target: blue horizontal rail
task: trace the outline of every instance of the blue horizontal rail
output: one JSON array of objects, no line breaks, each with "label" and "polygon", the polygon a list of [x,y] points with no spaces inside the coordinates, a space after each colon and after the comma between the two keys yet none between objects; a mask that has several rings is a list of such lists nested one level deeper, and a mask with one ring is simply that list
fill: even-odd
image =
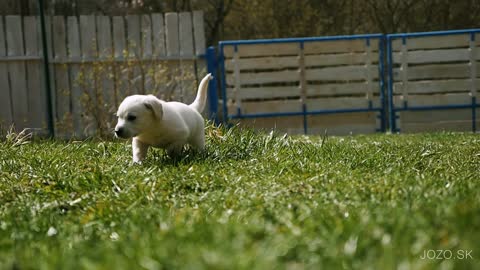
[{"label": "blue horizontal rail", "polygon": [[380,107],[376,108],[364,108],[342,109],[319,110],[308,111],[302,112],[303,111],[295,112],[291,112],[271,113],[267,113],[245,114],[229,115],[230,120],[231,119],[256,118],[260,118],[279,117],[292,116],[315,115],[335,114],[346,113],[366,112],[377,111],[381,111],[384,109]]},{"label": "blue horizontal rail", "polygon": [[409,38],[421,37],[436,36],[437,36],[458,35],[476,33],[480,32],[480,29],[465,29],[461,30],[456,30],[440,31],[424,32],[406,33],[402,33],[390,34],[386,35],[387,39]]},{"label": "blue horizontal rail", "polygon": [[346,40],[367,39],[379,39],[385,36],[382,34],[363,34],[365,35],[335,36],[312,37],[294,38],[290,38],[268,39],[242,40],[224,41],[219,42],[220,47],[224,46],[233,45],[238,45],[261,44],[287,43],[311,42],[326,41]]},{"label": "blue horizontal rail", "polygon": [[401,107],[395,108],[395,111],[419,111],[438,110],[446,110],[465,109],[469,109],[473,107],[480,107],[480,104],[474,104],[470,103],[468,104],[461,104],[447,105],[427,106],[413,106]]}]

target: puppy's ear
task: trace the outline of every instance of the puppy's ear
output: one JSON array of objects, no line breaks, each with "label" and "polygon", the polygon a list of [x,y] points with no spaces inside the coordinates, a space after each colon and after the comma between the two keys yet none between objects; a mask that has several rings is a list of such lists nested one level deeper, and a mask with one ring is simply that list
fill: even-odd
[{"label": "puppy's ear", "polygon": [[163,115],[163,109],[162,104],[159,99],[152,95],[148,95],[147,98],[144,103],[145,107],[153,113],[156,118],[161,119]]}]

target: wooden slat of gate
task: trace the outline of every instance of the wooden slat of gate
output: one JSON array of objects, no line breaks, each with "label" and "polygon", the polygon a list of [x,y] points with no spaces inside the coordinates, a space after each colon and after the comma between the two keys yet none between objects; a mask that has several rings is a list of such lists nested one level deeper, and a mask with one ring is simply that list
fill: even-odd
[{"label": "wooden slat of gate", "polygon": [[[21,131],[25,128],[29,127],[28,122],[29,117],[28,106],[28,95],[25,63],[22,61],[13,61],[8,64],[8,69],[11,85],[11,95],[13,114],[13,119],[15,126],[18,131]],[[7,56],[24,56],[24,46],[21,16],[12,15],[14,16],[5,16],[7,40]]]}]

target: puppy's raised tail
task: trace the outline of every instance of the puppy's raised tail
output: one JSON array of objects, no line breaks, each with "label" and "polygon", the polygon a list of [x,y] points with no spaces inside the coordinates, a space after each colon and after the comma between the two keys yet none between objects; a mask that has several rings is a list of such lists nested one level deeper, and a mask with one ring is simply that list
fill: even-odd
[{"label": "puppy's raised tail", "polygon": [[214,78],[213,77],[209,72],[200,82],[196,98],[195,98],[194,102],[189,105],[189,106],[193,108],[200,113],[202,113],[204,109],[206,103],[206,99],[208,86],[210,80]]}]

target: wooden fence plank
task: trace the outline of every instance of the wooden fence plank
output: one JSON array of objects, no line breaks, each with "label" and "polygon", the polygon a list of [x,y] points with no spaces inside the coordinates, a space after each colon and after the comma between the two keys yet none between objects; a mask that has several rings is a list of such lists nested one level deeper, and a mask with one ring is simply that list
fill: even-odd
[{"label": "wooden fence plank", "polygon": [[[193,11],[193,29],[195,54],[198,57],[206,54],[205,28],[204,23],[204,15],[203,11]],[[207,72],[207,63],[206,58],[202,57],[200,58],[196,58],[194,67],[196,74],[196,85],[198,85],[200,80],[204,77]],[[196,90],[196,87],[193,88]]]},{"label": "wooden fence plank", "polygon": [[[468,63],[463,64],[453,64],[433,65],[419,66],[409,67],[407,76],[409,80],[421,80],[444,79],[465,79],[470,78],[470,67]],[[399,76],[401,70],[397,68],[393,69],[394,80],[397,81],[400,79]],[[477,70],[477,77],[479,74]]]},{"label": "wooden fence plank", "polygon": [[162,14],[152,14],[152,24],[153,46],[153,55],[156,56],[166,56],[165,32],[164,19]]},{"label": "wooden fence plank", "polygon": [[233,58],[225,60],[225,67],[226,71],[234,71],[234,66],[237,65],[240,70],[256,70],[269,69],[267,70],[276,69],[280,69],[298,67],[298,56],[277,57],[269,56],[270,57],[252,58],[248,58],[238,59],[235,63]]},{"label": "wooden fence plank", "polygon": [[[66,30],[65,20],[64,16],[54,16],[52,19],[52,35],[54,47],[53,50],[53,54],[51,55],[54,59],[55,60],[59,60],[64,61],[67,59],[65,59],[67,54],[66,41],[67,37],[65,36],[67,35]],[[63,44],[58,44],[58,43],[62,43]]]},{"label": "wooden fence plank", "polygon": [[[101,122],[107,130],[113,130],[115,123],[115,119],[114,114],[116,110],[114,79],[114,66],[109,63],[101,63],[101,74],[99,74],[99,81],[100,91],[97,93],[100,98],[98,103],[101,115]],[[106,16],[96,16],[97,24],[97,31],[98,51],[100,59],[113,59],[112,35],[110,17]]]},{"label": "wooden fence plank", "polygon": [[407,101],[408,99],[408,70],[409,72],[408,66],[409,68],[408,62],[407,45],[403,44],[401,49],[402,53],[400,71],[401,69],[401,73],[400,75],[402,83],[402,92],[404,100]]},{"label": "wooden fence plank", "polygon": [[[415,94],[423,94],[449,92],[466,92],[470,91],[471,80],[453,79],[451,80],[435,80],[419,81],[415,81],[409,82],[408,87],[408,93]],[[396,94],[402,92],[402,82],[396,82],[393,86],[393,92]],[[477,83],[480,83],[480,79],[477,79]]]},{"label": "wooden fence plank", "polygon": [[[311,98],[307,99],[305,103],[309,111],[325,110],[348,109],[361,109],[359,108],[365,109],[369,107],[369,100],[364,97],[330,97],[328,98]],[[380,107],[380,102],[378,98],[372,100],[373,107]]]},{"label": "wooden fence plank", "polygon": [[[237,45],[238,49],[238,53],[240,58],[245,57],[273,56],[292,55],[297,55],[299,46],[300,46],[298,42],[290,43],[266,44],[247,44]],[[227,58],[232,58],[234,54],[234,46],[230,45],[224,46],[224,56]]]},{"label": "wooden fence plank", "polygon": [[[55,115],[56,135],[64,139],[71,137],[73,127],[71,125],[72,120],[70,110],[70,105],[71,101],[70,96],[70,92],[69,77],[67,65],[63,64],[55,64],[53,69],[55,79],[50,82],[55,85],[56,107]],[[56,16],[52,18],[53,28],[52,34],[54,49],[53,59],[56,61],[63,61],[67,60],[66,34],[66,28],[64,16]]]},{"label": "wooden fence plank", "polygon": [[[410,95],[408,102],[408,106],[414,107],[419,106],[437,106],[454,105],[458,105],[471,104],[471,97],[469,93],[460,93],[456,94],[446,94],[424,95]],[[403,100],[401,96],[394,96],[394,102],[395,106],[399,107],[403,105]]]},{"label": "wooden fence plank", "polygon": [[[129,63],[124,61],[125,62],[119,62],[114,64],[115,74],[115,98],[117,107],[123,100],[127,96],[133,94],[130,87],[130,81],[128,73]],[[120,16],[115,16],[112,18],[113,30],[113,37],[114,55],[115,59],[120,60],[125,60],[125,57],[127,57],[127,50],[126,35],[124,18]]]},{"label": "wooden fence plank", "polygon": [[[282,71],[269,72],[249,73],[241,73],[240,78],[240,85],[261,84],[273,83],[284,82],[298,82],[300,78],[297,70],[284,70]],[[235,85],[235,76],[230,74],[226,74],[227,85]],[[308,75],[308,69],[307,72]]]},{"label": "wooden fence plank", "polygon": [[371,79],[375,80],[379,78],[378,66],[372,64],[368,70],[363,66],[349,66],[331,67],[319,69],[306,69],[306,76],[307,80],[312,81],[337,81],[344,80],[342,81],[359,80],[366,80],[367,78],[366,76],[367,72],[370,72]]},{"label": "wooden fence plank", "polygon": [[368,53],[359,53],[335,54],[313,55],[305,55],[305,64],[307,67],[318,66],[343,65],[354,65],[363,64],[369,61],[373,64],[378,64],[379,58],[378,53],[372,52]]},{"label": "wooden fence plank", "polygon": [[127,15],[126,17],[127,31],[127,37],[128,55],[129,57],[137,59],[141,57],[141,46],[140,19],[138,15]]},{"label": "wooden fence plank", "polygon": [[152,25],[152,18],[148,15],[142,15],[141,18],[142,45],[142,58],[145,59],[142,63],[142,72],[144,79],[144,85],[145,93],[151,94],[156,92],[155,89],[155,61],[149,61],[153,55],[152,38],[153,34]]},{"label": "wooden fence plank", "polygon": [[[131,60],[136,60],[141,59],[142,54],[141,53],[141,38],[140,17],[137,15],[126,15],[127,31],[127,37],[128,55]],[[136,94],[144,94],[143,81],[144,80],[142,72],[141,62],[137,61],[133,61],[130,66],[131,86],[131,91]]]},{"label": "wooden fence plank", "polygon": [[[368,60],[373,64],[378,64],[378,54],[372,53],[367,57],[367,53],[356,53],[352,54],[336,54],[314,55],[305,55],[305,67],[319,67],[345,65],[354,65],[365,64]],[[238,63],[240,70],[250,70],[273,69],[280,69],[298,67],[298,56],[270,56],[266,57],[244,58],[239,59]],[[233,59],[225,59],[225,69],[228,71],[233,71]]]},{"label": "wooden fence plank", "polygon": [[[195,54],[194,52],[193,35],[192,14],[189,12],[181,12],[178,17],[179,19],[179,37],[180,57],[188,57],[193,58]],[[180,70],[182,78],[181,86],[181,90],[180,94],[182,98],[181,100],[186,103],[191,103],[195,98],[196,94],[195,79],[196,75],[195,68],[195,63],[192,61],[188,61],[180,60]]]},{"label": "wooden fence plank", "polygon": [[193,31],[191,12],[180,12],[178,18],[179,16],[179,38],[180,56],[194,57],[194,48],[192,31]]},{"label": "wooden fence plank", "polygon": [[[408,63],[414,64],[427,63],[457,62],[462,61],[470,61],[470,50],[462,48],[460,49],[446,49],[432,50],[410,51],[407,52]],[[403,52],[393,52],[393,59],[394,63],[401,63]],[[478,59],[478,55],[476,59]]]},{"label": "wooden fence plank", "polygon": [[370,71],[372,66],[372,62],[370,57],[372,54],[372,48],[371,46],[367,46],[366,52],[366,56],[365,69],[364,68],[366,80],[365,84],[366,83],[367,84],[366,89],[367,87],[367,99],[371,100],[373,98],[374,88],[374,82],[372,77],[372,73]]},{"label": "wooden fence plank", "polygon": [[[367,82],[351,82],[347,83],[337,83],[314,85],[307,85],[307,96],[339,96],[343,95],[345,96],[349,95],[353,96],[357,95],[366,95],[368,88]],[[380,88],[378,82],[374,82],[376,83],[372,83],[372,94],[377,94],[380,92]]]},{"label": "wooden fence plank", "polygon": [[[28,122],[29,117],[28,106],[28,94],[26,76],[26,70],[25,63],[21,61],[16,61],[8,63],[8,68],[11,85],[11,95],[13,114],[13,118],[16,129],[19,131],[29,127]],[[24,56],[24,46],[22,26],[22,16],[10,15],[5,17],[7,40],[7,56]]]},{"label": "wooden fence plank", "polygon": [[[194,55],[193,34],[193,30],[191,13],[187,12],[182,12],[178,14],[179,24],[179,41],[180,53],[179,51],[181,57],[193,57]],[[183,102],[188,103],[193,102],[196,93],[196,89],[194,89],[194,81],[195,77],[194,62],[190,61],[184,61],[180,60],[181,84],[181,90],[180,94]]]},{"label": "wooden fence plank", "polygon": [[[42,67],[41,63],[38,59],[37,61],[30,61],[26,62],[27,76],[28,100],[28,104],[30,117],[29,126],[35,129],[35,134],[44,135],[48,134],[48,130],[46,130],[48,118],[47,105],[47,99],[45,87],[42,83]],[[27,16],[23,18],[24,22],[24,31],[29,34],[24,35],[26,48],[25,55],[28,57],[40,57],[39,53],[41,46],[38,42],[39,40],[38,21],[35,16]]]},{"label": "wooden fence plank", "polygon": [[98,53],[99,59],[112,59],[113,55],[112,31],[111,17],[107,16],[96,16],[97,30],[97,35]]},{"label": "wooden fence plank", "polygon": [[299,79],[299,87],[301,95],[301,99],[302,103],[306,100],[306,93],[307,83],[305,73],[305,68],[306,70],[305,63],[305,57],[303,49],[300,46],[298,49],[298,61],[299,69],[298,67]]},{"label": "wooden fence plank", "polygon": [[[0,135],[6,130],[13,124],[13,120],[11,104],[11,95],[9,82],[8,77],[8,65],[6,62],[0,61],[0,99],[2,103],[0,107]],[[0,57],[4,57],[7,55],[6,44],[6,34],[4,28],[3,17],[0,17]]]},{"label": "wooden fence plank", "polygon": [[126,46],[126,35],[124,18],[120,16],[114,16],[112,19],[113,29],[113,33],[114,53],[114,57],[118,59],[122,59],[124,58],[127,47]]},{"label": "wooden fence plank", "polygon": [[[304,50],[306,55],[311,54],[320,54],[337,53],[341,53],[366,52],[366,40],[362,39],[357,40],[344,40],[328,41],[324,41],[304,42]],[[372,51],[378,51],[378,42],[371,41],[370,44]]]},{"label": "wooden fence plank", "polygon": [[97,48],[96,31],[95,17],[92,15],[80,15],[80,26],[81,44],[82,58],[89,58],[96,57],[98,52]]},{"label": "wooden fence plank", "polygon": [[428,123],[437,122],[460,121],[464,121],[471,120],[472,113],[470,109],[457,109],[453,110],[445,110],[423,111],[410,111],[400,112],[399,114],[403,123]]},{"label": "wooden fence plank", "polygon": [[195,54],[198,56],[203,55],[206,53],[205,38],[204,16],[203,11],[193,11],[193,24],[194,38]]},{"label": "wooden fence plank", "polygon": [[233,72],[234,80],[233,85],[234,89],[233,94],[235,101],[236,106],[238,111],[241,108],[242,100],[239,96],[239,92],[241,88],[240,73],[240,71],[237,65],[236,64],[239,60],[239,56],[238,52],[234,52],[233,60],[234,66],[234,74]]},{"label": "wooden fence plank", "polygon": [[151,59],[153,55],[153,47],[152,41],[153,37],[152,18],[148,15],[142,15],[141,21],[142,37],[142,58],[147,60],[142,61],[142,67],[144,78],[144,88],[146,94],[153,94],[156,92],[155,87],[155,61],[149,61],[148,59]]},{"label": "wooden fence plank", "polygon": [[477,97],[477,85],[476,81],[477,77],[477,65],[478,65],[477,61],[480,50],[477,49],[476,45],[474,40],[470,40],[469,43],[470,47],[469,48],[469,55],[470,75],[470,90],[472,97],[478,98]]},{"label": "wooden fence plank", "polygon": [[[430,49],[454,48],[463,47],[468,47],[470,38],[470,34],[463,34],[459,35],[432,36],[411,38],[407,38],[407,45],[409,50]],[[401,38],[392,41],[392,48],[395,52],[401,50],[402,42]]]},{"label": "wooden fence plank", "polygon": [[[300,97],[300,91],[299,87],[293,86],[280,86],[278,87],[255,87],[241,88],[237,94],[237,98],[242,100],[247,99],[264,99],[285,98]],[[227,88],[227,94],[233,94],[234,88]]]},{"label": "wooden fence plank", "polygon": [[179,41],[179,35],[178,14],[176,13],[166,13],[165,16],[166,38],[166,46],[167,56],[175,56],[179,55],[180,50]]},{"label": "wooden fence plank", "polygon": [[[165,31],[164,18],[162,14],[156,13],[151,15],[152,21],[152,37],[153,41],[152,48],[152,52],[155,57],[166,57]],[[167,89],[166,85],[163,81],[165,80],[165,66],[162,64],[165,62],[159,62],[155,61],[152,67],[153,77],[152,75],[154,86],[152,90],[151,88],[151,93],[155,95],[160,98],[164,97],[167,93]]]},{"label": "wooden fence plank", "polygon": [[[192,14],[189,12],[182,12],[178,14],[178,21],[180,53],[180,57],[184,57],[193,58],[195,55],[193,40],[193,35]],[[186,103],[190,103],[194,100],[197,93],[197,89],[195,85],[195,79],[196,75],[195,68],[195,61],[185,61],[180,59],[180,64],[181,82],[180,91],[181,101]]]},{"label": "wooden fence plank", "polygon": [[[180,55],[179,35],[179,19],[177,13],[165,13],[165,24],[166,46],[166,53],[168,57],[175,57]],[[165,98],[169,99],[173,98],[173,99],[178,101],[182,101],[182,100],[178,93],[183,90],[182,79],[183,79],[181,75],[179,75],[181,70],[179,62],[175,61],[173,62],[169,62],[162,66],[167,81],[172,82],[172,81],[177,82],[167,89]]]},{"label": "wooden fence plank", "polygon": [[141,22],[140,26],[141,32],[142,55],[143,59],[150,58],[152,55],[152,21],[150,15],[146,14],[145,14],[141,16]]},{"label": "wooden fence plank", "polygon": [[[84,63],[82,66],[82,71],[84,74],[83,88],[84,100],[86,101],[84,104],[84,112],[83,110],[85,125],[85,136],[93,136],[97,130],[99,117],[97,108],[98,108],[97,100],[98,80],[94,63]],[[95,15],[82,15],[79,17],[79,21],[81,40],[81,45],[82,59],[96,58],[98,55],[96,35],[96,30]]]},{"label": "wooden fence plank", "polygon": [[[72,112],[74,132],[74,137],[82,137],[85,129],[84,118],[84,113],[85,109],[84,106],[83,79],[83,75],[81,69],[81,65],[78,63],[69,64],[69,69],[71,88]],[[80,36],[79,27],[77,17],[73,16],[69,16],[67,19],[67,43],[69,58],[78,59],[81,57]]]},{"label": "wooden fence plank", "polygon": [[[366,96],[368,86],[364,81],[363,83],[333,84],[307,85],[306,90],[306,96],[310,97],[347,96],[359,96],[361,95]],[[277,87],[242,87],[237,95],[239,99],[266,99],[283,98],[300,97],[300,89],[296,86],[279,86]],[[228,96],[233,98],[234,88],[227,88]],[[376,86],[372,93],[378,95],[380,91],[380,87]],[[464,87],[468,87],[468,81],[467,80]],[[376,96],[373,94],[372,98]]]},{"label": "wooden fence plank", "polygon": [[[253,102],[247,101],[242,103],[241,110],[242,114],[266,113],[271,113],[294,112],[302,112],[302,103],[298,100],[274,100],[272,101],[265,101]],[[232,112],[229,114],[236,114],[236,109]]]}]

